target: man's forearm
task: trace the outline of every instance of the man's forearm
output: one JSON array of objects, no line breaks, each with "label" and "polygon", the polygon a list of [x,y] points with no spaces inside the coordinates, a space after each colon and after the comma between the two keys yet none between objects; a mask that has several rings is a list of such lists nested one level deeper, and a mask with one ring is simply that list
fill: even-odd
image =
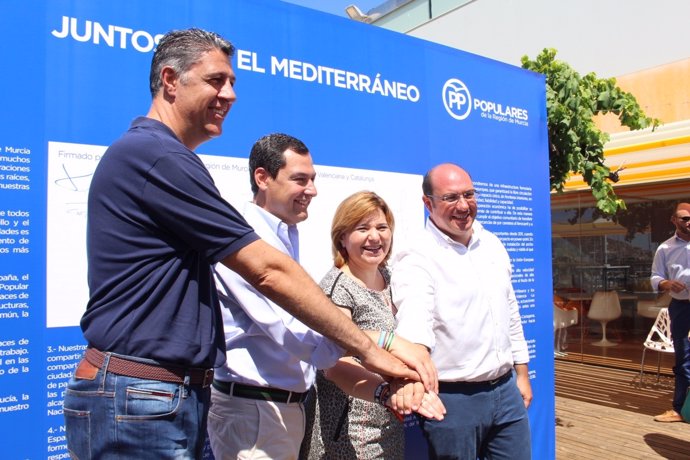
[{"label": "man's forearm", "polygon": [[304,270],[289,257],[259,239],[248,245],[225,259],[222,263],[242,276],[260,292],[311,328],[332,340],[353,355],[362,354],[375,345],[366,335],[329,300],[318,286]]}]

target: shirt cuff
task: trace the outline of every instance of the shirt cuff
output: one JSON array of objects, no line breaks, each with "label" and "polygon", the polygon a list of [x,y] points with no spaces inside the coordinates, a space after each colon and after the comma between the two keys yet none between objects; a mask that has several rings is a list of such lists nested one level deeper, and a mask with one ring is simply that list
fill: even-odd
[{"label": "shirt cuff", "polygon": [[315,366],[318,369],[326,369],[334,366],[340,358],[344,356],[345,350],[340,347],[333,342],[325,338],[323,338],[312,354],[311,359],[311,364]]}]

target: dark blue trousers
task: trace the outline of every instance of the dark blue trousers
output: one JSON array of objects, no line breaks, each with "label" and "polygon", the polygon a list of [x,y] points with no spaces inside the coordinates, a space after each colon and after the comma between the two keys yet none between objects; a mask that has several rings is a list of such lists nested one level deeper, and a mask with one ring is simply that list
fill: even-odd
[{"label": "dark blue trousers", "polygon": [[669,313],[671,321],[671,332],[675,354],[675,365],[673,369],[675,377],[675,386],[673,402],[673,409],[680,414],[690,383],[690,341],[687,336],[690,330],[690,301],[685,301],[672,299],[669,308]]},{"label": "dark blue trousers", "polygon": [[528,414],[521,395],[517,387],[515,377],[512,372],[494,386],[488,383],[476,384],[441,384],[439,395],[447,410],[444,420],[439,421],[420,418],[423,432],[429,444],[429,459],[490,460],[531,460],[531,441]]}]

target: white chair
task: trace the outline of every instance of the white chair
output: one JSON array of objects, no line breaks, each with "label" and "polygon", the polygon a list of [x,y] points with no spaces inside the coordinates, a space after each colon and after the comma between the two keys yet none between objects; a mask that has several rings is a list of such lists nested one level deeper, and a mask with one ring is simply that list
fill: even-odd
[{"label": "white chair", "polygon": [[592,345],[606,347],[616,346],[618,344],[607,339],[607,323],[620,317],[622,313],[619,298],[617,292],[613,291],[596,291],[593,296],[588,314],[588,318],[601,322],[602,332],[602,340],[592,343]]},{"label": "white chair", "polygon": [[567,309],[554,305],[554,325],[555,339],[554,354],[559,357],[566,354],[562,351],[567,347],[565,346],[567,339],[567,327],[568,327],[578,324],[578,309]]},{"label": "white chair", "polygon": [[637,300],[636,311],[637,315],[646,318],[656,319],[661,309],[668,307],[672,298],[669,291],[663,292],[654,299],[646,300]]},{"label": "white chair", "polygon": [[674,353],[674,348],[671,335],[670,316],[668,312],[668,308],[662,308],[658,313],[657,317],[643,344],[643,352],[641,361],[640,380],[641,384],[643,380],[645,355],[647,350],[653,350],[658,352],[657,371],[657,378],[656,382],[659,383],[660,377],[660,367],[661,353]]}]

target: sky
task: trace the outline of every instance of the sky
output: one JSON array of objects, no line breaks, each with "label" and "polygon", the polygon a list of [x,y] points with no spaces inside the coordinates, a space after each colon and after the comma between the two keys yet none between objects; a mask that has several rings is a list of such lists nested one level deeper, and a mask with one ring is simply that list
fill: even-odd
[{"label": "sky", "polygon": [[347,17],[345,10],[346,7],[352,4],[356,5],[363,13],[367,13],[371,9],[382,4],[386,0],[281,0],[290,3],[291,3],[321,11],[344,17]]}]

